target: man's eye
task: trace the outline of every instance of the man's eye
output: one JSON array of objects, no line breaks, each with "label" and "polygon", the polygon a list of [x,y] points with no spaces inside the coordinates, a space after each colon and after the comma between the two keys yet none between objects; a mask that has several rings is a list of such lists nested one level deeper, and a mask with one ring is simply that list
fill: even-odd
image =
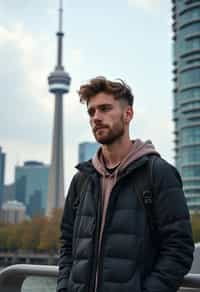
[{"label": "man's eye", "polygon": [[91,117],[94,116],[95,111],[93,109],[89,109],[88,111],[88,115]]},{"label": "man's eye", "polygon": [[106,106],[102,106],[101,109],[101,110],[105,112],[110,110],[111,108],[111,106],[105,105]]}]

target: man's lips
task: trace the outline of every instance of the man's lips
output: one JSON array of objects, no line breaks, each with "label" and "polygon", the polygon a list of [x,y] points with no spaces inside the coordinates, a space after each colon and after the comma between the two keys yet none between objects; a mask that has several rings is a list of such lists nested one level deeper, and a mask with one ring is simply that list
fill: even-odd
[{"label": "man's lips", "polygon": [[106,126],[98,126],[94,128],[93,131],[95,132],[99,130],[106,129],[108,127]]}]

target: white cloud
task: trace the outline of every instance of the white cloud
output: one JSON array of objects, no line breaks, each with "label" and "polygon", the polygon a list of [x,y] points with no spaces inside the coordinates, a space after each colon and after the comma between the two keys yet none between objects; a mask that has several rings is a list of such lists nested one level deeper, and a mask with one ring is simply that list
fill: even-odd
[{"label": "white cloud", "polygon": [[52,17],[56,17],[58,14],[57,10],[54,8],[47,8],[47,15]]},{"label": "white cloud", "polygon": [[[50,162],[51,141],[53,124],[54,96],[48,93],[47,77],[54,68],[56,58],[56,38],[54,43],[45,36],[35,35],[25,29],[24,25],[18,23],[9,28],[0,25],[0,54],[3,56],[1,64],[3,69],[0,73],[0,78],[2,82],[2,86],[0,98],[1,102],[0,114],[1,118],[0,129],[1,145],[7,154],[6,174],[6,182],[13,180],[14,164],[17,160],[21,164],[26,160],[35,159]],[[71,91],[68,95],[64,97],[64,136],[66,136],[64,149],[65,154],[67,182],[69,181],[74,171],[74,166],[77,162],[77,147],[74,146],[87,136],[88,129],[87,124],[81,132],[79,129],[83,128],[83,119],[87,123],[87,117],[83,112],[83,107],[80,106],[78,96],[76,93],[77,83],[72,85]],[[81,49],[75,48],[69,52],[70,56],[69,60],[75,71],[83,63],[83,55]]]},{"label": "white cloud", "polygon": [[[4,66],[4,70],[8,71],[3,73],[9,80],[10,76],[9,72],[13,67],[13,70],[19,69],[16,73],[21,75],[21,89],[24,94],[25,103],[27,98],[33,103],[43,107],[43,111],[44,110],[48,112],[51,110],[51,106],[49,109],[49,100],[47,88],[47,81],[45,78],[50,67],[49,60],[53,49],[49,40],[41,37],[37,35],[37,42],[32,33],[25,30],[24,26],[19,23],[14,25],[12,29],[9,30],[3,27],[0,27],[0,45],[1,55],[4,55],[5,59],[9,60],[9,67]],[[10,88],[10,92],[11,90],[15,91],[16,88]],[[17,91],[13,94],[17,96]],[[12,56],[10,55],[12,50]],[[13,80],[15,84],[16,80]]]},{"label": "white cloud", "polygon": [[82,63],[83,59],[83,51],[81,49],[75,48],[77,49],[73,49],[72,54],[72,60],[75,66],[76,65],[80,65]]},{"label": "white cloud", "polygon": [[[41,160],[42,154],[41,148],[48,148],[50,137],[50,129],[51,125],[50,116],[50,112],[53,108],[53,101],[47,91],[47,81],[45,77],[49,68],[49,59],[48,57],[51,53],[51,48],[48,40],[40,38],[36,40],[33,34],[25,30],[24,26],[18,23],[9,28],[0,26],[0,45],[1,63],[2,69],[0,73],[0,77],[2,85],[0,98],[1,102],[0,112],[1,120],[0,127],[1,145],[7,154],[6,174],[6,180],[11,181],[13,174],[13,164],[16,160],[16,152],[21,153],[24,160],[31,154]],[[50,50],[46,52],[46,47],[50,47]],[[29,159],[33,158],[30,155]],[[17,147],[20,145],[24,147]]]},{"label": "white cloud", "polygon": [[135,6],[141,8],[148,9],[155,8],[160,6],[161,0],[128,0],[128,4],[131,6]]}]

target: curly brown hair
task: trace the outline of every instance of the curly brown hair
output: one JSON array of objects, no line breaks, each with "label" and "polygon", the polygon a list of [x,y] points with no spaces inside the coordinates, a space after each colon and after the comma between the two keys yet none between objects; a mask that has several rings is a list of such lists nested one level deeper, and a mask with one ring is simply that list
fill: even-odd
[{"label": "curly brown hair", "polygon": [[114,98],[124,100],[131,106],[133,105],[134,97],[132,93],[131,89],[123,80],[119,79],[116,81],[111,81],[102,76],[98,76],[98,77],[91,79],[88,83],[81,86],[78,92],[78,93],[80,97],[80,102],[83,103],[88,103],[89,99],[99,93],[103,92],[109,94],[113,94]]}]

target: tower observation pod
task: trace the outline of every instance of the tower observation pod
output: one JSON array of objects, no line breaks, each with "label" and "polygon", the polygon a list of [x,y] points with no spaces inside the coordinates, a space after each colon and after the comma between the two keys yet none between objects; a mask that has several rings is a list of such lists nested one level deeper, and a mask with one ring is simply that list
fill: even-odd
[{"label": "tower observation pod", "polygon": [[63,13],[62,0],[60,0],[59,17],[59,29],[56,35],[57,35],[58,43],[57,60],[57,64],[55,68],[54,72],[52,72],[48,78],[49,87],[49,91],[54,94],[64,94],[69,92],[69,88],[71,79],[68,73],[65,72],[62,64],[63,46],[63,38],[64,34],[62,31],[62,25]]},{"label": "tower observation pod", "polygon": [[62,30],[63,10],[63,5],[62,0],[60,0],[59,17],[59,29],[57,33],[58,46],[57,57],[57,63],[54,71],[48,76],[49,91],[55,95],[55,105],[54,120],[53,135],[52,152],[50,169],[49,176],[48,185],[47,208],[46,213],[49,217],[51,214],[53,209],[63,208],[64,202],[64,166],[63,143],[63,94],[68,94],[71,81],[69,74],[64,71],[63,60],[62,61],[63,51],[63,38],[64,34]]}]

